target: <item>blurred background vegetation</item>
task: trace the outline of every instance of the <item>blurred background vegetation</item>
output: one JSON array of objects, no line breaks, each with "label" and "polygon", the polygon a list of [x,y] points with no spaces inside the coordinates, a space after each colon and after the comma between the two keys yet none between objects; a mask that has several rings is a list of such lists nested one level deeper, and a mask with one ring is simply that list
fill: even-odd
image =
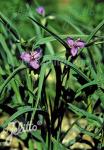
[{"label": "blurred background vegetation", "polygon": [[[67,15],[69,18],[69,20],[75,22],[73,23],[77,25],[77,27],[81,27],[86,28],[88,24],[89,31],[90,30],[97,25],[104,17],[104,5],[103,0],[51,0],[53,1],[47,0],[38,0],[37,2],[34,0],[13,0],[7,1],[9,0],[4,0],[0,2],[0,11],[8,17],[17,28],[21,35],[26,38],[29,38],[34,35],[35,32],[33,26],[29,23],[31,22],[27,19],[28,13],[28,5],[30,5],[32,9],[33,12],[35,12],[36,7],[39,5],[41,5],[45,7],[47,14],[48,15],[52,15],[56,16],[56,14],[61,14],[59,15],[67,14]],[[51,22],[51,26],[53,26],[60,34],[64,33],[72,33],[74,32],[71,27],[70,27],[63,22],[60,22],[56,20],[52,20]]]}]

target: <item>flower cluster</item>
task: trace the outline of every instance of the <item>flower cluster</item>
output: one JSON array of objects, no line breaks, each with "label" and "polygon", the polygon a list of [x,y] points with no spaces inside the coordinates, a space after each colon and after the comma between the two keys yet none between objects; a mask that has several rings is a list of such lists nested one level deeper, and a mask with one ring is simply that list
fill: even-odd
[{"label": "flower cluster", "polygon": [[78,53],[78,49],[80,48],[84,48],[85,46],[85,42],[80,39],[77,39],[75,42],[72,38],[68,37],[66,43],[67,41],[67,43],[71,49],[70,48],[70,52],[73,57],[77,55]]},{"label": "flower cluster", "polygon": [[34,69],[38,69],[40,66],[40,62],[39,64],[40,59],[42,56],[42,49],[41,48],[37,48],[35,51],[31,52],[22,52],[20,57],[23,61],[27,63]]}]

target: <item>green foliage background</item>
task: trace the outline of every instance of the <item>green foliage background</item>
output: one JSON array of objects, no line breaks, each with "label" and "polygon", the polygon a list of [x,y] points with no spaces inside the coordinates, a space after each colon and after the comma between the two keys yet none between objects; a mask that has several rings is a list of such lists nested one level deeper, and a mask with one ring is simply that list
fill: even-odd
[{"label": "green foliage background", "polygon": [[[83,118],[88,121],[87,127],[83,128],[76,121],[75,123],[81,133],[91,136],[95,144],[94,146],[98,148],[104,148],[104,128],[103,130],[104,116],[103,114],[104,110],[104,33],[104,3],[97,0],[36,0],[32,1],[32,3],[28,3],[24,0],[4,0],[0,2],[0,23],[0,97],[0,110],[9,114],[9,118],[0,127],[1,128],[5,128],[9,123],[17,118],[21,120],[21,116],[28,120],[32,117],[33,120],[35,113],[42,117],[38,118],[43,122],[43,127],[35,132],[32,133],[32,136],[38,139],[34,142],[40,150],[42,149],[53,150],[70,148],[70,146],[77,142],[79,136],[73,141],[63,144],[62,141],[74,124],[64,133],[61,133],[61,125],[64,115],[71,112],[76,119]],[[20,59],[21,52],[34,50],[38,46],[43,46],[44,51],[41,66],[37,72],[36,72],[23,63]],[[72,37],[75,40],[80,38],[86,42],[86,45],[83,51],[79,50],[79,55],[75,58],[71,58],[68,54],[68,59],[64,53],[71,48],[64,42],[68,36]],[[36,8],[41,5],[45,7],[46,13],[46,18],[43,18],[36,13]],[[32,139],[30,138],[28,142],[29,147],[31,147]],[[55,125],[58,119],[59,125],[56,129]],[[58,62],[59,64],[55,66],[54,61]],[[42,133],[44,130],[45,138]],[[17,37],[20,33],[20,39]],[[66,72],[63,71],[65,66]],[[25,138],[24,134],[21,139]],[[7,111],[9,107],[10,112]],[[92,130],[89,130],[90,126]],[[32,14],[33,16],[29,18]],[[8,24],[10,25],[8,29]],[[29,149],[33,150],[33,148]]]},{"label": "green foliage background", "polygon": [[[57,0],[51,0],[53,1],[47,0],[39,0],[37,1],[39,5],[43,5],[45,7],[47,14],[53,14],[51,15],[61,14],[59,15],[67,14],[71,20],[75,22],[76,25],[81,26],[81,25],[91,28],[97,25],[104,17],[104,4],[102,3],[98,3],[96,2],[97,0]],[[9,0],[5,0],[0,2],[0,11],[6,15],[16,26],[20,33],[25,37],[30,37],[34,35],[34,30],[30,23],[27,19],[28,11],[26,4],[26,0],[13,0],[7,1]],[[69,29],[67,25],[66,27],[62,21],[62,26],[64,26],[60,28],[60,24],[56,21],[51,21],[52,25],[55,26],[59,33],[65,32],[67,33],[72,32],[72,29]],[[37,4],[35,0],[33,0],[33,2],[31,5],[32,10],[34,13],[37,6]]]}]

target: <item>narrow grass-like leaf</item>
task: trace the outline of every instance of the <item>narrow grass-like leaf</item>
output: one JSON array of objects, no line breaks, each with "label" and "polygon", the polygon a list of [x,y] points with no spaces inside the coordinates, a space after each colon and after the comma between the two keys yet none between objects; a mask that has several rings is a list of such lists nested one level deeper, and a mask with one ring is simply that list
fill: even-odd
[{"label": "narrow grass-like leaf", "polygon": [[90,136],[90,137],[94,138],[99,139],[99,135],[93,133],[89,131],[84,128],[80,127],[80,126],[77,122],[76,124],[78,128],[79,128],[80,132]]},{"label": "narrow grass-like leaf", "polygon": [[[88,38],[86,42],[86,45],[89,44],[90,41],[96,34],[102,27],[104,24],[104,20],[102,20],[98,25],[91,33]],[[79,54],[84,50],[82,49],[81,49],[77,56],[81,55]]]},{"label": "narrow grass-like leaf", "polygon": [[25,67],[23,64],[16,69],[14,71],[4,82],[0,87],[0,95],[1,95],[4,89],[11,80],[16,74],[22,70],[26,69],[26,65]]},{"label": "narrow grass-like leaf", "polygon": [[[40,142],[35,141],[37,146],[39,146],[39,147],[37,148],[41,147],[43,150],[47,150],[47,146],[42,137],[41,136],[40,130],[39,132],[38,130],[34,132],[31,132],[32,135],[40,141]],[[39,145],[40,143],[41,144],[40,147]]]},{"label": "narrow grass-like leaf", "polygon": [[30,19],[42,28],[46,31],[56,39],[67,49],[70,49],[66,42],[59,37],[59,36],[52,32],[48,29],[42,25],[34,19],[31,17],[29,17]]},{"label": "narrow grass-like leaf", "polygon": [[47,48],[51,55],[54,55],[54,51],[51,43],[49,42],[46,43]]},{"label": "narrow grass-like leaf", "polygon": [[97,91],[97,95],[98,95],[103,105],[102,105],[104,109],[104,94],[102,90],[101,91],[100,86]]},{"label": "narrow grass-like leaf", "polygon": [[4,124],[0,126],[2,128],[6,128],[8,124],[16,119],[17,119],[17,117],[21,116],[23,114],[28,112],[33,111],[33,110],[34,109],[29,106],[25,106],[21,108],[8,119],[6,120]]},{"label": "narrow grass-like leaf", "polygon": [[39,101],[41,98],[41,94],[44,80],[46,69],[46,67],[48,63],[44,64],[41,66],[41,67],[39,80],[38,89],[38,93],[36,102],[34,108],[31,119],[30,124],[31,124],[35,114]]},{"label": "narrow grass-like leaf", "polygon": [[74,28],[72,29],[75,29],[79,34],[83,34],[83,32],[74,24],[73,23],[70,18],[71,17],[69,17],[65,15],[57,15],[57,18],[67,23],[71,26]]},{"label": "narrow grass-like leaf", "polygon": [[[48,42],[52,42],[56,40],[58,40],[53,37],[49,36],[48,37],[42,38],[37,41],[35,45],[37,45],[44,44]],[[82,34],[84,35],[74,34],[69,34],[71,35],[67,34],[65,35],[59,35],[59,38],[60,36],[63,40],[64,39],[68,37],[77,38],[81,37],[79,38],[85,38],[85,39],[90,35],[86,35]]]},{"label": "narrow grass-like leaf", "polygon": [[92,81],[81,86],[82,87],[78,89],[77,92],[78,94],[81,90],[85,90],[84,89],[89,87],[93,85],[97,85],[98,84],[97,81],[93,80],[95,81]]},{"label": "narrow grass-like leaf", "polygon": [[73,105],[68,103],[69,108],[68,106],[68,108],[78,115],[82,117],[85,117],[89,120],[96,123],[96,125],[101,126],[102,122],[101,122],[100,118],[99,118],[95,115],[83,110],[84,109],[79,109],[79,108]]},{"label": "narrow grass-like leaf", "polygon": [[0,34],[0,42],[7,56],[8,63],[12,64],[10,65],[15,65],[13,60],[14,60],[12,55],[5,41],[4,37]]},{"label": "narrow grass-like leaf", "polygon": [[0,11],[0,20],[4,25],[11,33],[18,41],[20,37],[16,30],[13,26],[12,24],[11,26],[11,24],[4,16]]},{"label": "narrow grass-like leaf", "polygon": [[61,149],[62,150],[67,150],[67,148],[66,148],[58,141],[53,137],[51,137],[51,139],[54,144],[54,149],[57,150]]},{"label": "narrow grass-like leaf", "polygon": [[29,149],[28,147],[29,150],[34,150],[34,143],[32,139],[29,139],[28,144]]},{"label": "narrow grass-like leaf", "polygon": [[104,25],[104,21],[103,19],[93,31],[88,38],[86,43],[89,43],[90,41],[94,36],[102,27]]},{"label": "narrow grass-like leaf", "polygon": [[90,82],[90,80],[83,72],[78,69],[76,65],[73,64],[67,60],[64,59],[58,56],[54,56],[46,55],[43,60],[43,64],[44,63],[47,61],[54,61],[52,60],[58,61],[68,66],[69,66],[77,73],[82,77],[88,82]]}]

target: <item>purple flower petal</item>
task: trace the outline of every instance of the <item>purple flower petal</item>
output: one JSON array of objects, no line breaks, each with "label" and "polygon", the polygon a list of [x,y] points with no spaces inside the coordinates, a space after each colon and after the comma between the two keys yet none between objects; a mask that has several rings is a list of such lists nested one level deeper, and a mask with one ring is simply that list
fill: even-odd
[{"label": "purple flower petal", "polygon": [[27,52],[22,52],[20,57],[23,61],[28,62],[30,62],[31,58],[31,55]]},{"label": "purple flower petal", "polygon": [[72,47],[71,50],[71,54],[73,57],[77,55],[78,51],[78,48],[74,47]]},{"label": "purple flower petal", "polygon": [[68,37],[66,43],[67,41],[67,44],[71,47],[73,47],[74,43],[74,40],[72,38]]},{"label": "purple flower petal", "polygon": [[33,56],[33,59],[40,59],[42,56],[42,49],[41,48],[37,48],[36,51],[32,52],[31,53],[32,58]]},{"label": "purple flower petal", "polygon": [[45,15],[45,11],[44,7],[41,6],[36,9],[37,13],[44,16]]},{"label": "purple flower petal", "polygon": [[42,49],[41,48],[37,48],[34,52],[22,52],[22,53],[20,57],[23,61],[27,62],[33,69],[37,69],[41,66],[40,65],[39,61],[42,56]]},{"label": "purple flower petal", "polygon": [[33,60],[32,62],[31,60],[29,64],[32,68],[37,69],[40,67],[38,60]]},{"label": "purple flower petal", "polygon": [[85,42],[79,39],[80,40],[78,40],[75,42],[77,47],[82,48],[86,47],[85,46]]}]

